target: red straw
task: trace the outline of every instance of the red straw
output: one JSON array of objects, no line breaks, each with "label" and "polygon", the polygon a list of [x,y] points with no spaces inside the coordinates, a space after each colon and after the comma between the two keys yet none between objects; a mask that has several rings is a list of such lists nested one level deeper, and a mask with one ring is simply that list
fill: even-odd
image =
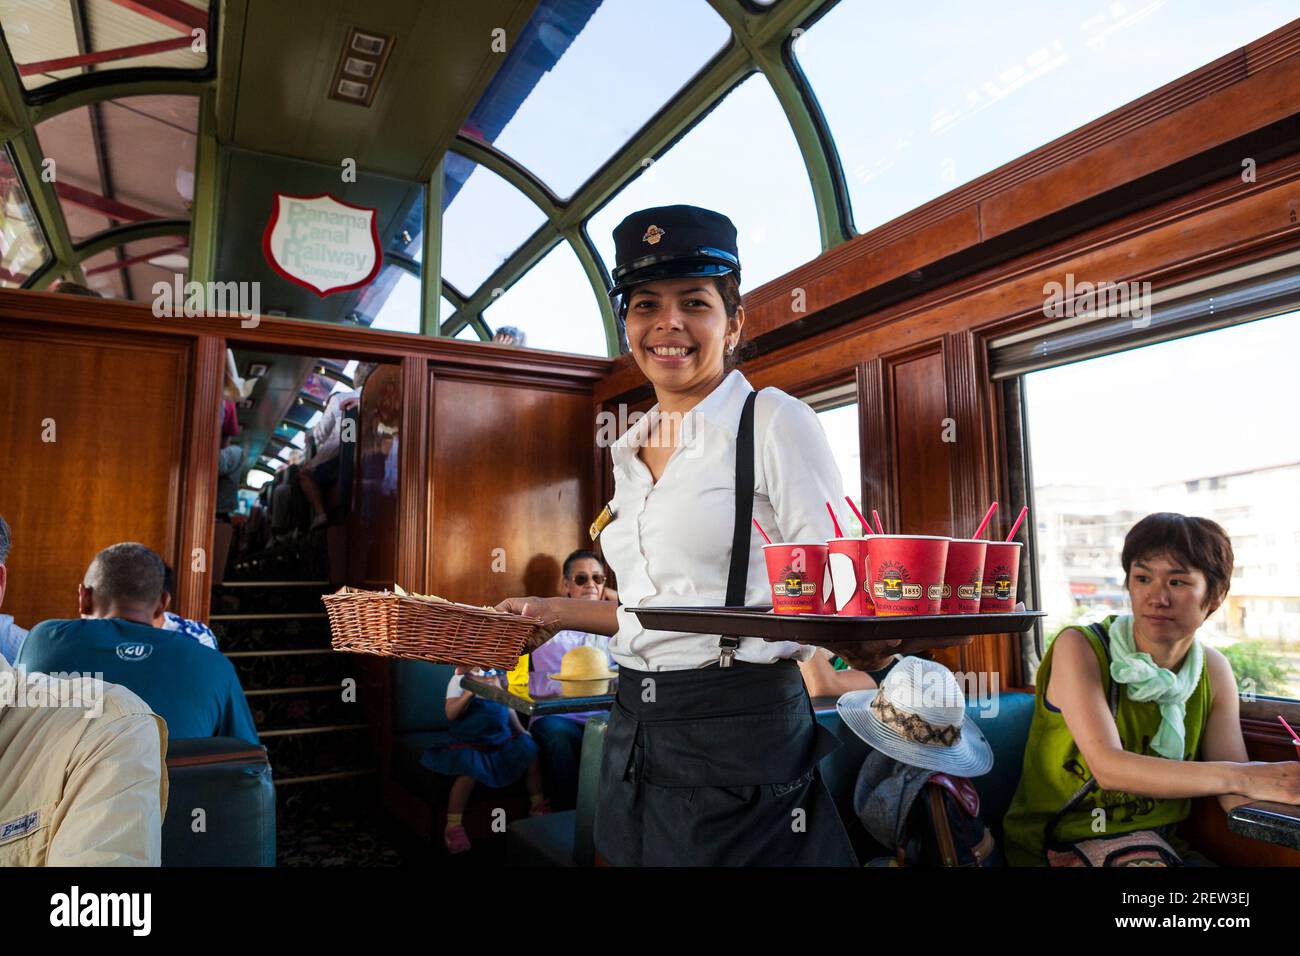
[{"label": "red straw", "polygon": [[752,519],[754,525],[767,544],[771,544],[772,542],[756,519]]},{"label": "red straw", "polygon": [[1015,522],[1005,540],[1009,542],[1013,538],[1027,514],[1028,509],[1027,505],[1023,506]]},{"label": "red straw", "polygon": [[844,496],[849,507],[860,522],[865,534],[869,533],[870,527],[865,518],[849,496]]},{"label": "red straw", "polygon": [[826,501],[826,506],[831,517],[837,537],[843,537],[842,531],[830,502]]},{"label": "red straw", "polygon": [[1296,742],[1300,744],[1300,738],[1285,719],[1281,715],[1277,715],[1279,720],[1288,731]]},{"label": "red straw", "polygon": [[872,513],[877,533],[882,535],[884,534],[883,529],[879,515],[877,511],[873,509]]},{"label": "red straw", "polygon": [[998,503],[995,499],[991,504],[978,528],[972,536],[973,539],[979,539],[985,530],[998,507]]}]

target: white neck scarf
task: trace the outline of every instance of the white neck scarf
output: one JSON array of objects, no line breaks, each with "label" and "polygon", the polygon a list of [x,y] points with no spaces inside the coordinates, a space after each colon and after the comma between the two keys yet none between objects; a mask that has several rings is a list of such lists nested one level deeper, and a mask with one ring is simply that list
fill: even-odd
[{"label": "white neck scarf", "polygon": [[1159,706],[1162,724],[1150,745],[1157,754],[1169,759],[1180,760],[1184,759],[1186,702],[1199,683],[1204,662],[1204,654],[1201,642],[1194,638],[1180,669],[1175,673],[1156,664],[1149,654],[1136,649],[1132,615],[1120,615],[1113,620],[1109,628],[1110,650],[1110,674],[1112,679],[1126,686],[1129,698],[1138,702],[1153,701]]}]

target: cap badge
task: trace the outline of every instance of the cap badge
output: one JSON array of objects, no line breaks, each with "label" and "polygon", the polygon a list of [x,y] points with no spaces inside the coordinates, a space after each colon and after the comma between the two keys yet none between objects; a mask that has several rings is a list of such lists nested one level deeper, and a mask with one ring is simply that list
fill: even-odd
[{"label": "cap badge", "polygon": [[656,225],[652,224],[648,228],[643,236],[643,241],[651,245],[657,244],[665,234],[665,231],[661,229]]}]

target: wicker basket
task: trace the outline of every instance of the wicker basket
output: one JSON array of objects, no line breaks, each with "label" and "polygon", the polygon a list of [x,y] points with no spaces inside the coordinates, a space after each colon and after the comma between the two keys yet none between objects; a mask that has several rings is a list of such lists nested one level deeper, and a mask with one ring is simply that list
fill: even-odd
[{"label": "wicker basket", "polygon": [[336,593],[322,596],[329,620],[332,646],[335,650],[461,665],[514,669],[529,636],[541,619],[443,601],[343,587]]}]

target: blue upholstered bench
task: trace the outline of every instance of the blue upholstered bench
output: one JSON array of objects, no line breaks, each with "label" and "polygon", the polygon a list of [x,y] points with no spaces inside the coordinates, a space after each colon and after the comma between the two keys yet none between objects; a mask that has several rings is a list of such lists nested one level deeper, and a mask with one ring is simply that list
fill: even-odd
[{"label": "blue upholstered bench", "polygon": [[[607,718],[601,716],[590,719],[584,737],[577,810],[517,821],[508,827],[507,859],[512,865],[551,866],[590,865],[594,857],[592,838],[597,800],[599,761]],[[1002,820],[1018,785],[1035,696],[1026,692],[999,694],[996,707],[983,712],[977,704],[967,705],[967,719],[976,721],[995,752],[994,766],[990,773],[974,780],[981,797],[981,815],[1000,841]],[[867,747],[841,720],[832,706],[817,708],[817,721],[835,733],[843,745],[820,763],[821,773],[862,860],[884,851],[864,831],[853,810],[853,790]]]}]

